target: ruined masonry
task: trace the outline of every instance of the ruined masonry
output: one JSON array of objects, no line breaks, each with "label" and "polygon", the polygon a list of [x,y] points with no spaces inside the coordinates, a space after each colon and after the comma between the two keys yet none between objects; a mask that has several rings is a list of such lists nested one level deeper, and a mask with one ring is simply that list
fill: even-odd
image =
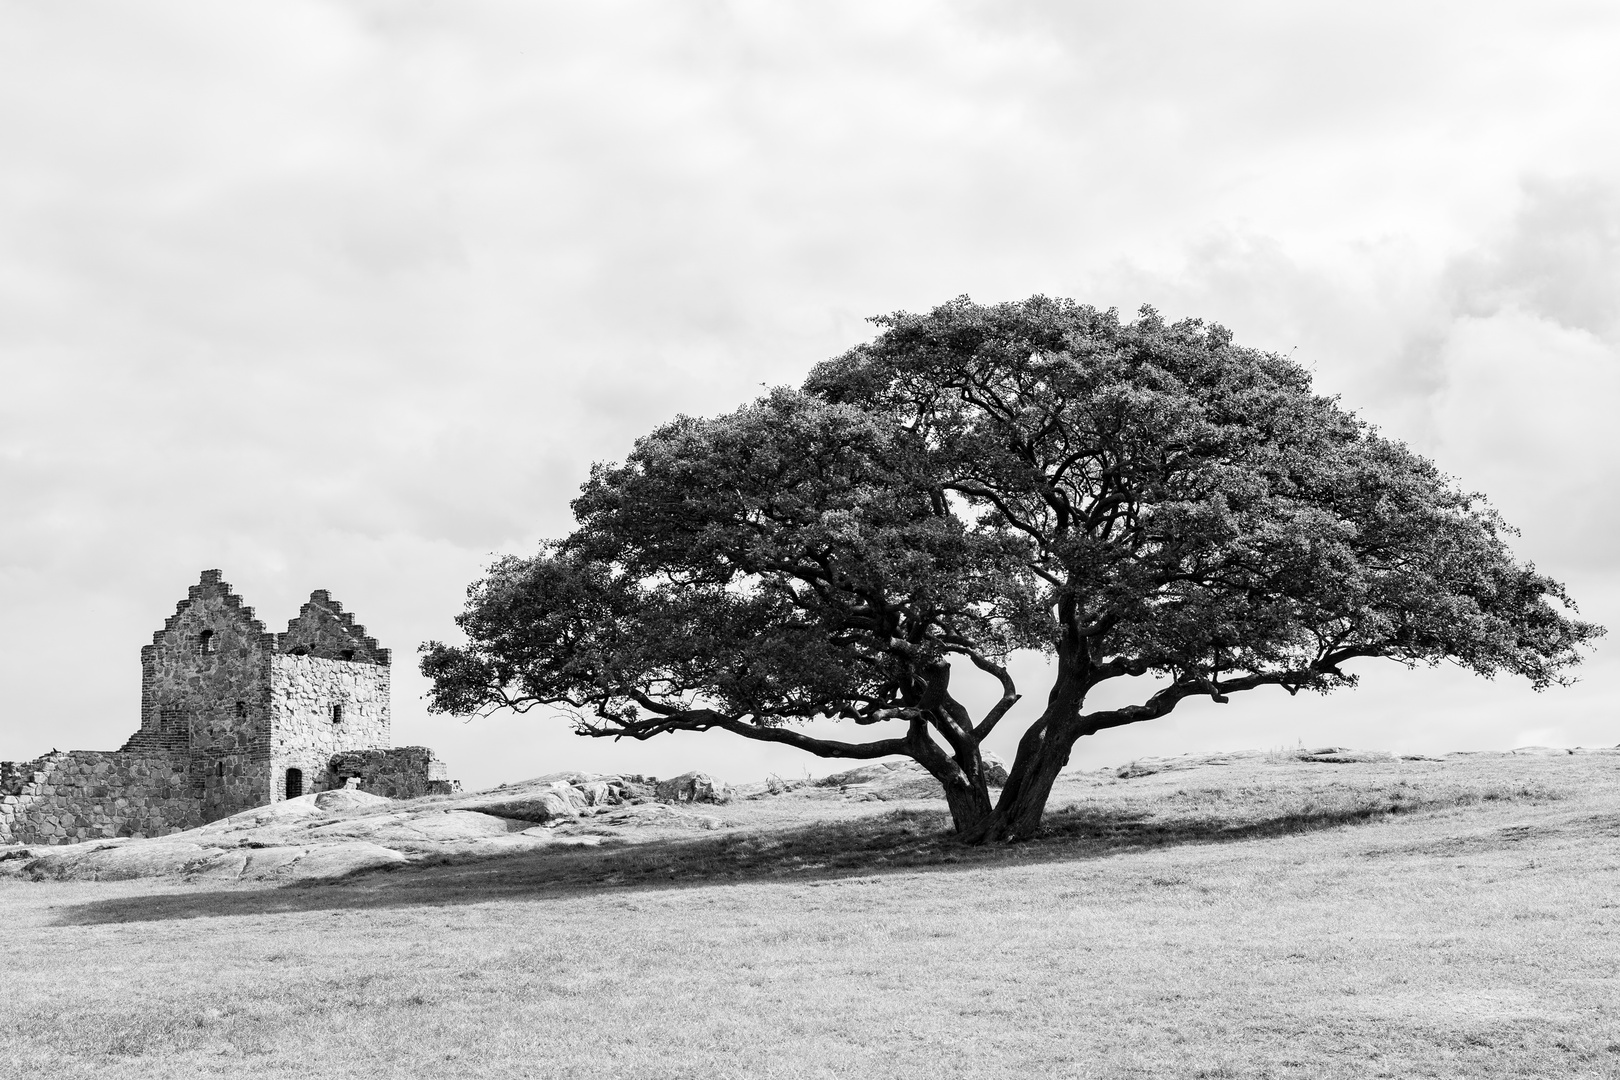
[{"label": "ruined masonry", "polygon": [[445,766],[425,747],[391,748],[390,655],[324,590],[315,590],[283,634],[269,633],[214,570],[207,570],[142,652],[141,728],[117,751],[55,751],[31,762],[0,762],[0,843],[61,844],[117,836],[154,836],[187,829],[252,808],[319,791],[350,786],[397,799],[460,789],[446,778]]}]

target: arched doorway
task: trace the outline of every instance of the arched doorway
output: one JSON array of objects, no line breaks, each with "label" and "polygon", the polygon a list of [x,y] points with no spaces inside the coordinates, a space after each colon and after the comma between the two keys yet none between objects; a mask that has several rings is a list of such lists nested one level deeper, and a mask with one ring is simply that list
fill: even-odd
[{"label": "arched doorway", "polygon": [[290,768],[286,770],[285,784],[286,798],[290,799],[300,797],[303,793],[303,781],[302,770],[295,768]]}]

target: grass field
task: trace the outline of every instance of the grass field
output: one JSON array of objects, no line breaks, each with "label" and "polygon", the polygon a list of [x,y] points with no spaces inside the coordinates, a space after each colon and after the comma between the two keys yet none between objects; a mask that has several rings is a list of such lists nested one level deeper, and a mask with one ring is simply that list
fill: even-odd
[{"label": "grass field", "polygon": [[262,888],[135,881],[100,883],[0,880],[7,1006],[0,1013],[0,1075],[24,1077],[1000,1077],[1620,1077],[1620,753],[1325,765],[1261,757],[1122,780],[1096,773],[1065,778],[1042,841],[981,851],[943,843],[940,804],[775,802],[750,825],[748,803],[725,809],[742,827],[692,838],[413,867],[325,884]]}]

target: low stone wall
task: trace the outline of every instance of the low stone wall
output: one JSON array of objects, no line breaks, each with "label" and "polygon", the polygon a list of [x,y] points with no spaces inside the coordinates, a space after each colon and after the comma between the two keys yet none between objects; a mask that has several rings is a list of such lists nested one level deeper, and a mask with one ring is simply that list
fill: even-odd
[{"label": "low stone wall", "polygon": [[367,793],[398,799],[413,798],[430,794],[449,794],[460,789],[460,784],[449,780],[445,763],[437,759],[430,748],[417,746],[342,752],[331,756],[325,787],[342,788],[350,778],[357,778],[359,789]]},{"label": "low stone wall", "polygon": [[201,825],[200,801],[193,786],[189,759],[181,754],[80,751],[58,751],[31,762],[0,763],[0,843],[60,844],[120,836],[157,836]]}]

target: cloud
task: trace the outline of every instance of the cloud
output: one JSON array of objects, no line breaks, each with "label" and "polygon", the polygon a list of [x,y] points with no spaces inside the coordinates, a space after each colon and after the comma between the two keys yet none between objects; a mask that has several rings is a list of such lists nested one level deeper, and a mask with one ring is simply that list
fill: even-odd
[{"label": "cloud", "polygon": [[[492,554],[523,550],[569,527],[568,502],[593,460],[621,458],[635,437],[677,412],[722,412],[864,338],[870,313],[927,307],[964,292],[989,301],[1042,292],[1227,322],[1243,342],[1294,352],[1322,384],[1520,514],[1537,558],[1604,572],[1609,510],[1552,518],[1548,509],[1609,481],[1598,423],[1615,336],[1613,235],[1620,145],[1608,138],[1620,28],[1612,5],[1366,5],[1334,11],[1284,4],[834,3],[805,8],[724,3],[408,4],[306,0],[224,6],[192,0],[88,3],[7,6],[0,20],[0,581],[0,757],[31,756],[52,745],[114,746],[132,725],[135,651],[201,567],[218,565],[270,621],[289,617],[312,586],[329,587],[395,650],[400,737],[438,744],[468,780],[509,780],[498,742],[531,722],[468,729],[425,716],[408,656],[413,642],[445,634],[463,589]],[[580,760],[580,742],[523,735],[522,761]],[[617,749],[628,768],[659,773],[667,744]]]},{"label": "cloud", "polygon": [[1436,461],[1469,489],[1486,491],[1526,533],[1524,543],[1544,564],[1620,568],[1620,554],[1610,541],[1620,523],[1620,430],[1612,420],[1620,399],[1620,179],[1590,175],[1560,179],[1526,177],[1497,224],[1461,251],[1434,253],[1407,239],[1360,245],[1353,258],[1305,256],[1273,236],[1231,229],[1212,232],[1188,245],[1179,259],[1151,267],[1127,258],[1095,274],[1087,290],[1125,308],[1133,297],[1153,297],[1168,313],[1202,315],[1233,326],[1239,341],[1291,355],[1314,372],[1318,386]]},{"label": "cloud", "polygon": [[1539,315],[1561,326],[1587,332],[1611,344],[1620,345],[1620,187],[1610,178],[1582,177],[1559,180],[1539,177],[1525,180],[1521,204],[1504,235],[1484,249],[1458,257],[1448,271],[1446,284],[1456,311],[1471,316],[1488,316],[1509,309]]},{"label": "cloud", "polygon": [[1611,541],[1620,529],[1620,433],[1612,421],[1620,400],[1620,357],[1613,346],[1588,333],[1512,307],[1491,316],[1461,316],[1443,342],[1440,358],[1447,382],[1434,398],[1435,436],[1434,455],[1443,468],[1459,473],[1465,486],[1490,493],[1509,519],[1525,531],[1519,547],[1542,563],[1566,573],[1576,565],[1620,569],[1620,558]]},{"label": "cloud", "polygon": [[1449,260],[1434,288],[1433,315],[1413,329],[1404,356],[1434,376],[1425,398],[1430,413],[1421,446],[1469,487],[1487,491],[1525,533],[1522,546],[1546,565],[1618,569],[1620,557],[1610,541],[1620,522],[1620,431],[1612,421],[1620,402],[1620,178],[1592,175],[1556,179],[1527,176],[1507,221]]}]

